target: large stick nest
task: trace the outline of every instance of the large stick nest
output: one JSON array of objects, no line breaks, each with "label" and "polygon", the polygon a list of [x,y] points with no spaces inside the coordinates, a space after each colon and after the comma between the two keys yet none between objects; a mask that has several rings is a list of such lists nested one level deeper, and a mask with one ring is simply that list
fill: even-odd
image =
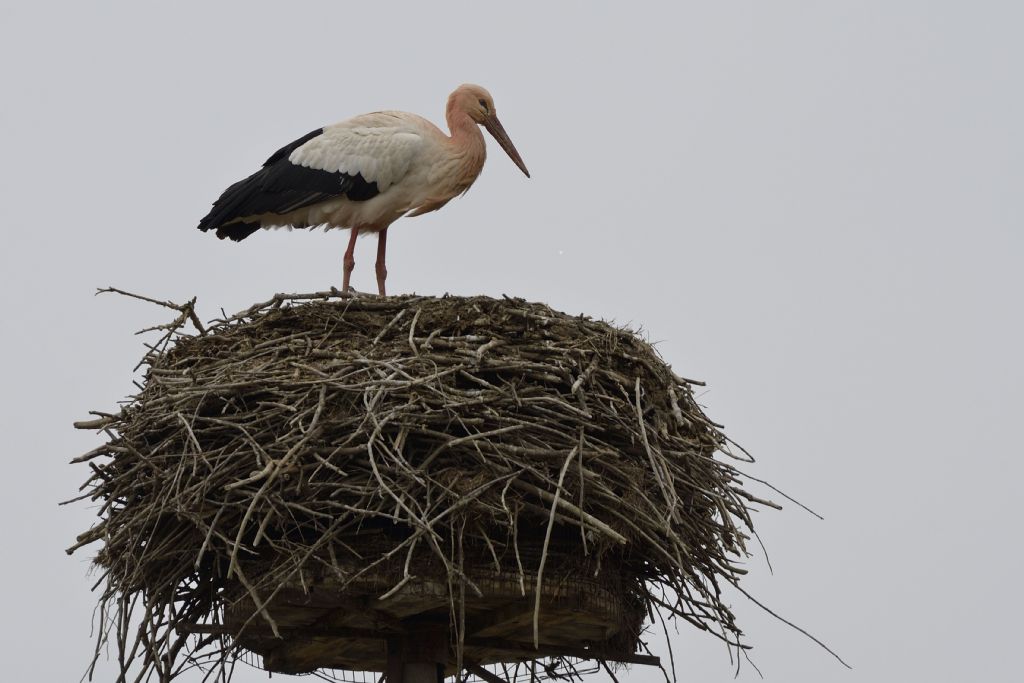
[{"label": "large stick nest", "polygon": [[[484,574],[513,576],[531,609],[533,643],[543,642],[545,609],[540,586],[585,572],[616,593],[627,615],[607,642],[589,642],[595,657],[616,660],[638,651],[644,615],[668,614],[741,646],[741,632],[720,591],[724,583],[736,585],[752,525],[748,505],[761,501],[744,490],[725,436],[694,401],[693,382],[677,376],[650,345],[628,330],[516,299],[407,297],[342,299],[322,294],[275,298],[203,328],[189,304],[146,356],[145,385],[120,411],[77,426],[103,429],[110,441],[76,460],[92,468],[83,495],[99,503],[99,520],[74,547],[101,540],[96,562],[102,573],[104,634],[118,649],[122,677],[134,668],[167,679],[207,655],[221,661],[247,640],[225,625],[242,604],[248,606],[247,628],[287,640],[287,628],[268,607],[276,597],[329,580],[337,591],[388,597],[427,574],[447,585],[454,643],[460,653],[472,643],[465,626],[474,599],[485,599]],[[189,319],[199,326],[195,335],[182,331]]]}]

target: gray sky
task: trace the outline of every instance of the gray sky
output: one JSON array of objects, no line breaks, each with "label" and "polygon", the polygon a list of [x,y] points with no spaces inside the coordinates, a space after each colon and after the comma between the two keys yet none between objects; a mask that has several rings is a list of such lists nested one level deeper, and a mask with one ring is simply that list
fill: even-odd
[{"label": "gray sky", "polygon": [[[67,558],[62,550],[95,519],[90,508],[56,508],[87,475],[66,462],[100,442],[70,427],[91,409],[108,409],[132,389],[130,371],[142,350],[135,329],[168,320],[156,307],[91,292],[107,284],[177,301],[196,295],[204,317],[237,310],[279,291],[311,291],[340,284],[345,233],[263,232],[237,245],[194,229],[223,187],[253,171],[273,150],[316,127],[366,111],[394,107],[442,122],[445,96],[462,81],[486,86],[534,177],[527,181],[496,146],[473,191],[434,214],[398,222],[389,239],[390,292],[514,295],[643,327],[679,373],[709,382],[702,403],[759,461],[754,471],[822,512],[823,523],[793,507],[758,516],[776,573],[755,557],[745,587],[784,615],[826,640],[857,668],[849,673],[807,640],[738,597],[735,606],[767,681],[951,681],[1016,679],[1022,608],[1019,486],[1024,470],[1018,431],[1024,404],[1022,290],[1024,5],[1014,2],[886,1],[677,3],[176,3],[56,3],[0,2],[0,189],[3,355],[5,606],[5,680],[76,681],[92,652],[89,552]],[[731,681],[727,654],[713,639],[682,629],[674,641],[683,681]],[[354,285],[373,291],[372,241],[359,242]],[[636,666],[628,680],[655,682],[654,673]],[[266,680],[259,671],[243,671],[238,682]],[[758,680],[747,666],[739,680]]]}]

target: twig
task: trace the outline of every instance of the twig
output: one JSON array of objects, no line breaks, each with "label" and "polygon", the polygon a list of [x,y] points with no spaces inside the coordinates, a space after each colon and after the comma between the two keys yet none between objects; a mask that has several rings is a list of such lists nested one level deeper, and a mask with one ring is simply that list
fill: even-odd
[{"label": "twig", "polygon": [[544,539],[539,566],[537,572],[533,618],[533,643],[535,648],[539,648],[539,627],[540,609],[543,581],[543,574],[547,557],[551,535],[553,529],[558,503],[561,497],[565,475],[570,464],[576,456],[577,448],[574,447],[565,458],[560,471],[552,504]]}]

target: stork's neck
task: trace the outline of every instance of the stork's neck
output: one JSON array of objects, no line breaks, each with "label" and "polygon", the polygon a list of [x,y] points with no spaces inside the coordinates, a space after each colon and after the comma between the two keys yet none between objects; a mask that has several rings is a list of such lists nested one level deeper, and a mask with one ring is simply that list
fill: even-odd
[{"label": "stork's neck", "polygon": [[451,149],[456,163],[455,174],[458,178],[458,185],[467,188],[475,179],[482,169],[486,156],[486,147],[483,135],[478,124],[471,119],[469,115],[456,107],[449,106],[446,113],[447,122],[451,133],[450,138]]}]

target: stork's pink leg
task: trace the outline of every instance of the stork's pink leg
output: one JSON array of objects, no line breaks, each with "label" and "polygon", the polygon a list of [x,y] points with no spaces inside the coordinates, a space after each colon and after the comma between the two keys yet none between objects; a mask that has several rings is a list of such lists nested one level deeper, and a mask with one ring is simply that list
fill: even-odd
[{"label": "stork's pink leg", "polygon": [[376,274],[379,293],[382,297],[386,295],[385,287],[385,283],[387,275],[387,270],[385,264],[386,243],[388,227],[378,232],[378,242],[376,268]]},{"label": "stork's pink leg", "polygon": [[350,229],[350,238],[347,249],[344,255],[343,266],[343,285],[342,292],[350,292],[350,277],[355,264],[354,257],[354,250],[359,231],[358,227]]}]

